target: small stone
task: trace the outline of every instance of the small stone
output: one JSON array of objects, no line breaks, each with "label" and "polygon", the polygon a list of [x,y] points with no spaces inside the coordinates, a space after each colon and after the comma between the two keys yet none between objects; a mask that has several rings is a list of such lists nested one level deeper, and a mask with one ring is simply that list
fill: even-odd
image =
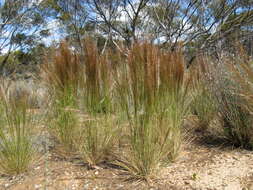
[{"label": "small stone", "polygon": [[191,183],[188,181],[184,181],[185,184],[188,185]]},{"label": "small stone", "polygon": [[10,184],[6,184],[4,185],[6,188],[10,186]]},{"label": "small stone", "polygon": [[86,184],[82,187],[84,187],[84,189],[89,187],[89,184]]},{"label": "small stone", "polygon": [[35,184],[35,189],[38,189],[43,186],[40,184]]},{"label": "small stone", "polygon": [[65,171],[65,173],[64,171],[65,175],[68,175],[66,176],[71,175],[69,173]]}]

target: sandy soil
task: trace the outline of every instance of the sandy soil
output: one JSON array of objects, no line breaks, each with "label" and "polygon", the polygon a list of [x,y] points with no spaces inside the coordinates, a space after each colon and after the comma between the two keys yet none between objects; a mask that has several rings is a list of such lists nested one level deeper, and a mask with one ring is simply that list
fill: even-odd
[{"label": "sandy soil", "polygon": [[0,178],[0,189],[21,190],[40,190],[44,189],[51,190],[126,190],[130,189],[151,190],[165,189],[180,190],[253,190],[253,152],[239,149],[232,149],[231,146],[208,144],[198,141],[185,145],[179,157],[176,161],[160,171],[160,175],[150,182],[126,181],[127,177],[123,175],[121,170],[111,166],[105,165],[97,169],[89,170],[76,159],[68,160],[61,159],[54,153],[50,153],[41,158],[34,168],[24,175],[11,178],[4,177]]}]

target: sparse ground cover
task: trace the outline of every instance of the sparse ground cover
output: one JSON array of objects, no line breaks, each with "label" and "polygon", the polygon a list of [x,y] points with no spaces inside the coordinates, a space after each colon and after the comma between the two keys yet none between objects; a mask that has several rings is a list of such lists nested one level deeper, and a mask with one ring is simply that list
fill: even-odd
[{"label": "sparse ground cover", "polygon": [[73,190],[114,189],[122,190],[123,189],[145,189],[186,190],[197,189],[210,190],[224,190],[222,189],[230,190],[247,189],[251,190],[253,187],[253,155],[251,151],[239,149],[233,149],[228,146],[213,144],[208,144],[202,141],[196,140],[192,143],[185,145],[178,159],[170,165],[161,169],[161,173],[152,181],[148,183],[143,181],[128,181],[122,171],[113,166],[107,165],[102,165],[95,169],[89,170],[87,166],[81,163],[80,160],[74,159],[66,160],[55,153],[51,153],[41,158],[35,167],[25,174],[13,177],[5,177],[0,179],[1,189],[20,190],[31,190],[38,189],[59,190],[64,189]]}]

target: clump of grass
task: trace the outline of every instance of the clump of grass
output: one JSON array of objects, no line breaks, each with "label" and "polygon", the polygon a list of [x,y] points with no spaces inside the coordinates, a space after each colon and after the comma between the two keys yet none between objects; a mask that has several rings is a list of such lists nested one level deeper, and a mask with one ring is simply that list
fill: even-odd
[{"label": "clump of grass", "polygon": [[112,151],[115,145],[115,141],[118,136],[117,135],[118,127],[114,118],[113,112],[112,99],[112,87],[111,68],[106,55],[98,56],[98,50],[95,44],[91,40],[87,39],[84,44],[84,51],[85,58],[84,62],[85,68],[85,75],[84,80],[82,84],[81,108],[82,112],[86,114],[91,119],[85,120],[82,124],[82,137],[80,143],[79,150],[85,162],[86,162],[92,167],[106,160],[108,160],[108,156]]},{"label": "clump of grass", "polygon": [[184,75],[183,55],[179,52],[162,52],[156,47],[145,43],[143,44],[135,44],[130,51],[125,65],[118,75],[117,87],[122,110],[127,115],[128,129],[129,133],[128,138],[129,147],[125,155],[119,163],[122,167],[126,168],[131,175],[135,178],[146,179],[155,174],[161,163],[165,161],[170,161],[174,159],[178,153],[181,143],[181,125],[187,109],[188,100],[187,96],[188,86],[185,82]]},{"label": "clump of grass", "polygon": [[79,127],[77,111],[73,105],[73,102],[69,102],[71,98],[72,94],[68,95],[66,94],[64,97],[58,98],[54,104],[53,114],[53,118],[49,117],[52,119],[50,123],[50,130],[52,133],[58,140],[68,151],[73,151],[75,148],[75,144],[78,139],[79,131],[78,127]]},{"label": "clump of grass", "polygon": [[250,110],[252,109],[250,99],[248,98],[252,96],[248,94],[251,87],[250,80],[250,75],[248,75],[252,69],[249,65],[247,60],[241,58],[243,57],[239,55],[237,59],[234,55],[233,57],[226,57],[222,59],[223,66],[219,75],[218,81],[216,85],[219,90],[215,93],[218,104],[219,117],[221,121],[223,128],[224,134],[228,140],[232,142],[235,146],[249,149],[253,149],[253,140],[252,136],[253,126],[252,124],[253,120],[252,115]]},{"label": "clump of grass", "polygon": [[87,112],[95,114],[98,113],[107,113],[112,111],[111,101],[112,101],[111,97],[112,87],[111,70],[112,68],[109,63],[108,58],[106,55],[99,56],[98,51],[97,45],[88,38],[84,43],[84,53],[85,57],[84,61],[85,69],[85,73],[82,87],[84,90],[82,91],[83,97],[83,107],[85,110]]},{"label": "clump of grass", "polygon": [[74,145],[77,137],[76,135],[79,133],[78,128],[78,119],[75,111],[78,107],[78,90],[80,85],[83,72],[83,66],[82,66],[78,55],[71,51],[67,43],[61,43],[59,49],[56,50],[51,61],[46,62],[42,69],[43,69],[44,78],[51,92],[52,102],[51,106],[50,129],[52,133],[64,147],[68,150],[74,149]]},{"label": "clump of grass", "polygon": [[111,161],[115,149],[115,145],[117,141],[118,135],[117,137],[118,132],[117,125],[116,121],[114,117],[110,115],[100,115],[102,116],[97,116],[93,118],[89,118],[83,121],[82,126],[81,143],[78,144],[80,154],[83,159],[85,163],[88,163],[89,167],[92,168],[106,161]]},{"label": "clump of grass", "polygon": [[14,175],[26,172],[33,160],[35,151],[31,141],[32,130],[35,126],[36,122],[35,116],[28,110],[28,97],[25,96],[20,99],[15,101],[10,97],[7,96],[7,92],[2,85],[1,88],[1,102],[0,107],[1,111],[1,115],[0,140],[0,173],[8,175]]},{"label": "clump of grass", "polygon": [[214,118],[217,112],[216,106],[215,99],[212,95],[210,91],[204,87],[203,87],[194,98],[194,100],[192,106],[192,110],[194,114],[198,117],[199,123],[199,127],[198,129],[202,131],[207,129],[210,123]]},{"label": "clump of grass", "polygon": [[[54,91],[53,98],[50,131],[56,136],[60,143],[64,145],[67,150],[78,151],[85,162],[92,166],[96,165],[106,160],[109,152],[112,151],[112,147],[114,142],[116,125],[112,121],[111,86],[111,75],[110,66],[106,55],[102,56],[98,56],[98,51],[96,46],[91,40],[86,39],[83,45],[84,51],[82,55],[74,54],[70,49],[66,43],[61,44],[60,48],[56,52],[52,62],[47,64],[44,68],[46,78],[50,88]],[[90,119],[86,120],[86,115]]]},{"label": "clump of grass", "polygon": [[234,85],[230,91],[233,91],[230,99],[232,102],[229,106],[232,111],[233,109],[233,114],[229,114],[230,118],[228,116],[224,123],[227,125],[225,131],[229,138],[233,140],[233,143],[237,146],[241,146],[249,149],[253,149],[253,123],[252,125],[253,120],[252,113],[253,109],[252,96],[253,89],[252,85],[253,77],[253,71],[251,65],[251,60],[243,50],[239,48],[238,55],[239,53],[238,59],[232,58],[234,59],[227,60],[235,64],[227,65],[228,69],[231,73],[231,79],[233,82],[233,84],[237,84],[238,86]]},{"label": "clump of grass", "polygon": [[43,79],[46,81],[50,88],[54,89],[57,94],[59,92],[64,94],[65,90],[67,91],[72,90],[74,95],[76,95],[80,81],[81,76],[82,78],[83,71],[83,67],[81,63],[78,55],[74,52],[70,50],[69,46],[66,42],[62,42],[59,47],[53,54],[52,58],[45,59],[45,63],[42,67]]},{"label": "clump of grass", "polygon": [[164,139],[163,142],[168,142],[167,147],[165,147],[165,150],[170,150],[170,153],[168,155],[168,160],[173,161],[177,157],[181,147],[182,140],[182,132],[181,128],[183,123],[183,120],[188,113],[192,99],[189,94],[189,88],[192,84],[193,80],[192,76],[188,77],[185,68],[184,57],[181,51],[178,50],[174,52],[164,52],[161,57],[160,67],[160,71],[159,78],[160,76],[159,94],[160,104],[162,105],[162,109],[158,107],[159,113],[161,109],[162,110],[161,114],[166,118],[167,122],[164,126],[164,128],[161,132],[160,136]]},{"label": "clump of grass", "polygon": [[220,118],[222,122],[225,136],[236,146],[241,146],[245,148],[251,148],[252,144],[252,115],[250,115],[249,111],[244,108],[244,104],[248,104],[239,96],[235,94],[239,92],[232,91],[231,89],[226,89],[226,91],[221,91],[219,97],[218,96]]},{"label": "clump of grass", "polygon": [[197,116],[199,121],[199,125],[198,130],[202,131],[206,130],[211,122],[215,117],[217,114],[217,104],[215,100],[215,96],[213,94],[211,89],[211,85],[212,81],[210,81],[210,69],[205,62],[205,61],[202,56],[198,61],[198,68],[194,68],[197,72],[194,73],[196,78],[194,87],[195,87],[193,91],[192,89],[194,99],[192,102],[191,109],[192,113],[196,115]]}]

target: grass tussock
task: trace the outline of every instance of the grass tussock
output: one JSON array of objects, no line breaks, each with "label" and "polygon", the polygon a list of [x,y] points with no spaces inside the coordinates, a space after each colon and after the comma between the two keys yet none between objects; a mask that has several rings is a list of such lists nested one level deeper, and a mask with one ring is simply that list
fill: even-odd
[{"label": "grass tussock", "polygon": [[68,151],[74,149],[74,145],[79,133],[78,128],[78,119],[75,111],[78,107],[78,90],[80,85],[83,72],[83,66],[82,66],[78,56],[73,52],[72,52],[67,43],[61,43],[59,47],[55,52],[50,62],[46,62],[42,69],[43,70],[44,78],[51,92],[51,100],[52,98],[51,106],[51,110],[49,114],[50,131],[57,139],[61,143],[65,146]]},{"label": "grass tussock", "polygon": [[95,166],[107,161],[112,161],[112,160],[114,156],[113,156],[116,146],[115,146],[118,140],[118,130],[116,120],[112,116],[108,115],[102,115],[99,117],[92,118],[84,120],[82,124],[83,128],[82,129],[81,140],[79,141],[78,148],[80,154],[85,163],[88,163],[90,168],[96,167]]},{"label": "grass tussock", "polygon": [[221,113],[225,129],[225,133],[230,140],[237,146],[249,149],[253,149],[253,130],[252,103],[252,80],[253,78],[252,61],[242,50],[238,52],[238,58],[226,58],[227,69],[230,73],[232,87],[226,91],[228,93],[223,92],[222,95],[224,101],[222,101],[224,108]]},{"label": "grass tussock", "polygon": [[65,148],[68,151],[76,151],[83,159],[87,163],[92,167],[106,160],[113,148],[116,136],[115,133],[117,126],[112,118],[113,118],[111,98],[112,94],[111,77],[111,68],[109,64],[107,55],[100,56],[96,46],[91,40],[87,39],[84,43],[84,51],[82,55],[76,54],[70,50],[67,44],[63,43],[61,45],[53,58],[52,62],[47,64],[44,72],[50,87],[54,91],[52,109],[51,115],[50,130],[52,133]]},{"label": "grass tussock", "polygon": [[163,52],[156,47],[149,44],[136,44],[130,51],[125,65],[118,80],[117,84],[122,110],[127,117],[129,136],[128,140],[129,146],[125,156],[120,165],[126,168],[133,177],[144,179],[148,178],[155,173],[162,162],[174,160],[179,151],[182,140],[181,131],[181,127],[183,120],[188,108],[188,81],[185,81],[184,64],[182,56],[180,52]]},{"label": "grass tussock", "polygon": [[208,60],[203,57],[199,57],[197,62],[197,66],[194,68],[195,72],[193,73],[195,77],[193,90],[191,91],[193,98],[193,100],[191,106],[191,112],[198,117],[199,125],[197,128],[198,130],[203,131],[207,130],[210,124],[215,118],[217,115],[217,104],[215,98],[215,97],[212,92],[212,86],[211,84],[213,83],[210,71],[211,67],[207,65]]},{"label": "grass tussock", "polygon": [[79,151],[83,159],[92,167],[107,160],[108,161],[110,157],[113,153],[118,136],[118,126],[115,118],[118,117],[113,113],[114,107],[112,101],[113,90],[112,85],[113,85],[112,76],[112,68],[108,59],[108,55],[99,55],[98,50],[95,44],[91,40],[87,39],[84,44],[84,53],[85,57],[84,61],[85,69],[85,75],[82,88],[80,89],[81,93],[80,99],[81,105],[81,111],[88,115],[88,119],[85,119],[82,124],[82,137],[79,143]]},{"label": "grass tussock", "polygon": [[[249,147],[252,141],[252,97],[250,93],[252,86],[250,82],[253,77],[250,64],[241,65],[228,71],[228,62],[235,62],[230,59],[220,59],[224,64],[208,65],[212,60],[198,57],[198,67],[189,70],[185,69],[184,57],[180,49],[171,52],[163,50],[154,45],[146,43],[136,43],[124,54],[118,51],[106,51],[101,56],[96,45],[91,39],[85,39],[83,46],[83,51],[81,55],[72,51],[64,42],[55,53],[52,60],[45,65],[44,72],[47,83],[52,91],[52,108],[50,114],[50,131],[67,150],[74,151],[92,168],[102,163],[114,161],[123,168],[135,179],[148,179],[156,174],[161,166],[175,160],[179,154],[183,140],[183,121],[191,109],[198,116],[201,130],[205,130],[210,125],[211,121],[219,118],[224,133],[234,144],[245,147]],[[241,77],[247,72],[247,80]]]},{"label": "grass tussock", "polygon": [[30,98],[25,96],[20,99],[15,101],[10,97],[8,97],[7,89],[2,84],[0,94],[1,101],[0,104],[1,117],[0,120],[1,124],[0,133],[0,173],[7,175],[14,175],[22,173],[28,170],[32,163],[34,156],[35,150],[31,139],[32,135],[32,131],[36,125],[38,125],[36,117],[32,113],[28,108],[28,99]]},{"label": "grass tussock", "polygon": [[209,82],[209,89],[211,89],[217,105],[218,118],[220,122],[222,127],[223,133],[227,139],[237,147],[241,147],[249,149],[253,148],[252,147],[252,133],[253,129],[252,120],[252,115],[250,111],[250,105],[252,105],[247,97],[251,97],[249,95],[251,86],[250,81],[251,81],[250,74],[252,70],[249,59],[245,59],[246,54],[242,54],[238,51],[238,56],[232,56],[228,55],[221,57],[216,67],[212,68],[212,70],[209,74],[214,80],[211,82]]},{"label": "grass tussock", "polygon": [[82,101],[84,110],[92,114],[101,113],[107,113],[112,111],[112,103],[111,105],[112,97],[112,83],[113,85],[112,76],[112,68],[108,60],[107,55],[98,55],[98,49],[95,43],[88,39],[84,42],[84,53],[85,57],[84,60],[85,70],[83,83],[82,90],[83,97]]}]

